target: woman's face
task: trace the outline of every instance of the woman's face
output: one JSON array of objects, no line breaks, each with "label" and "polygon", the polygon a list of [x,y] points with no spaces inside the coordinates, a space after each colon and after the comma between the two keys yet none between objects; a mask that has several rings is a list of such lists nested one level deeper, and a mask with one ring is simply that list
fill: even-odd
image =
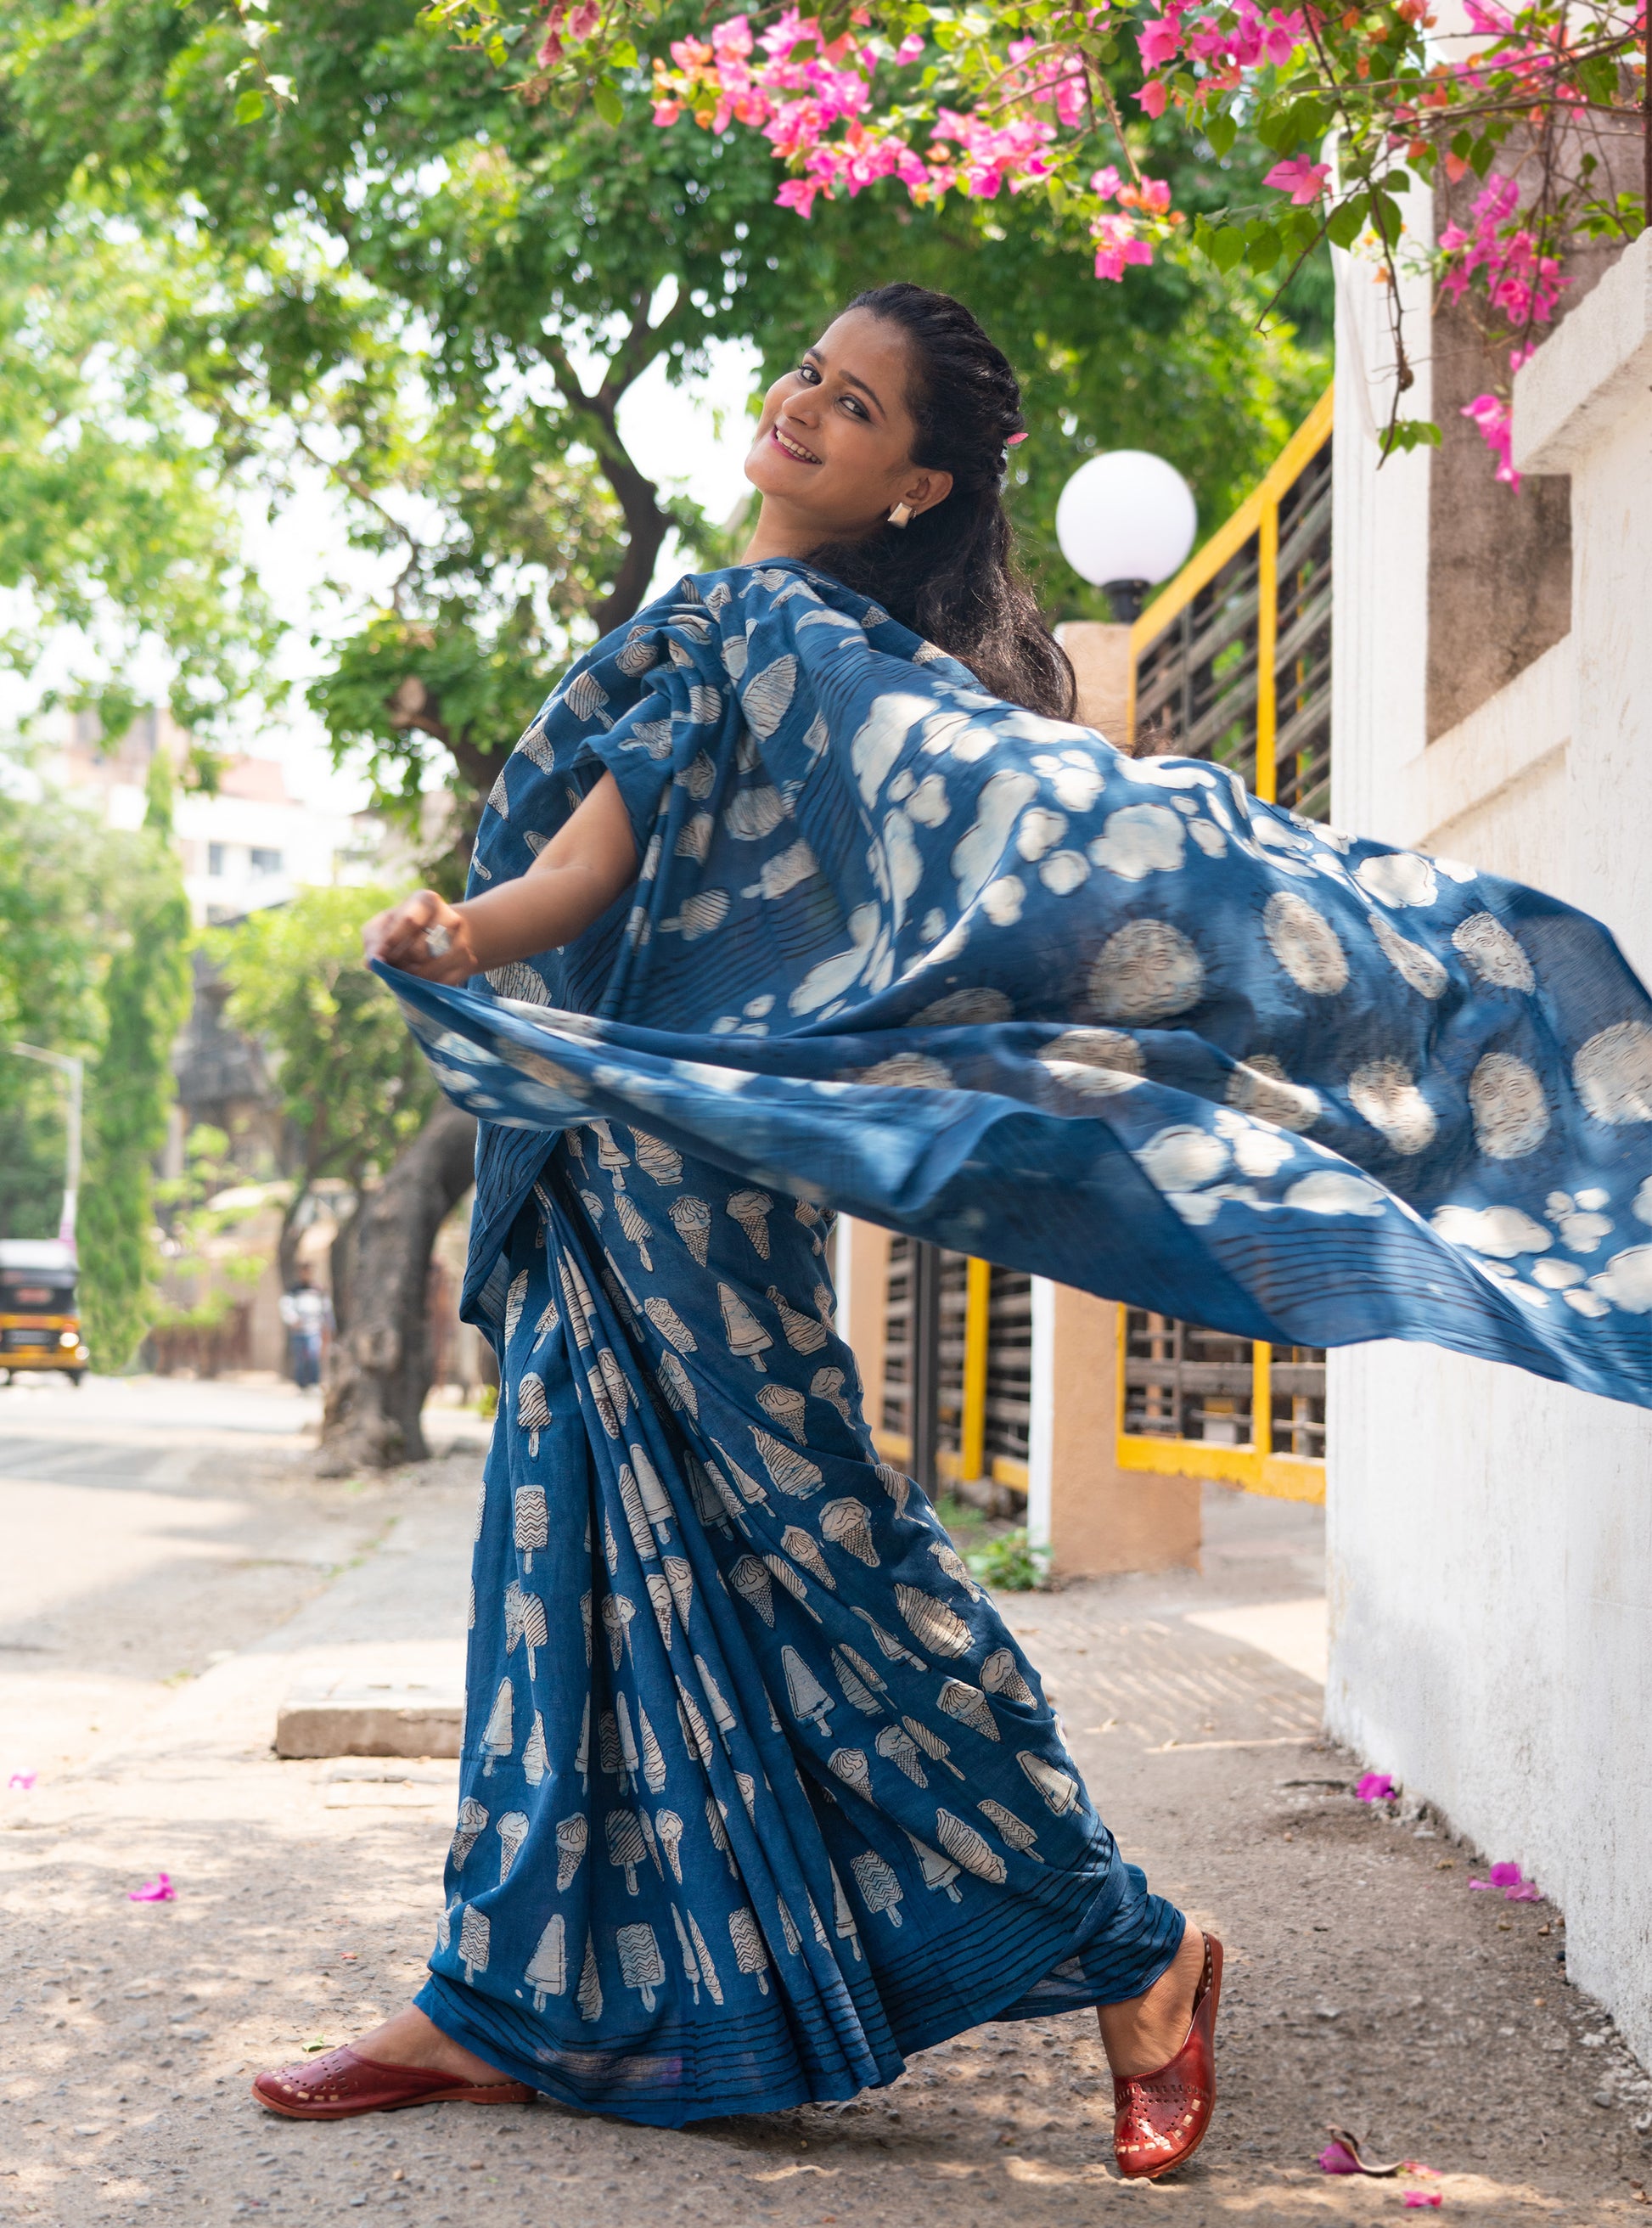
[{"label": "woman's face", "polygon": [[798,364],[769,388],[755,439],[745,463],[746,476],[764,496],[764,520],[802,532],[805,546],[858,541],[874,530],[897,504],[906,502],[914,515],[944,500],[951,487],[951,475],[912,463],[916,429],[906,400],[911,362],[908,343],[900,328],[864,309],[852,309],[838,317]]}]

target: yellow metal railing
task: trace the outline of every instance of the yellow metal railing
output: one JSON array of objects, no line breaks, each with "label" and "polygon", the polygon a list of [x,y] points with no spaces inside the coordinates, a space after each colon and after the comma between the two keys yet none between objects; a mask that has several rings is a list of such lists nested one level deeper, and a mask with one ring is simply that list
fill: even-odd
[{"label": "yellow metal railing", "polygon": [[1333,393],[1329,387],[1255,490],[1143,611],[1132,625],[1129,730],[1134,732],[1137,711],[1137,678],[1141,659],[1193,600],[1255,539],[1258,545],[1254,792],[1265,802],[1277,802],[1278,777],[1276,752],[1278,718],[1277,669],[1280,594],[1279,562],[1279,506],[1332,436]]},{"label": "yellow metal railing", "polygon": [[[1254,541],[1257,546],[1253,791],[1265,802],[1277,801],[1280,508],[1331,438],[1333,420],[1332,394],[1329,387],[1247,502],[1240,506],[1137,619],[1132,627],[1130,728],[1136,728],[1137,671],[1143,656],[1206,588]],[[1117,1458],[1121,1468],[1156,1473],[1201,1476],[1239,1486],[1251,1492],[1305,1501],[1324,1501],[1324,1461],[1274,1450],[1273,1347],[1258,1341],[1252,1350],[1252,1444],[1243,1446],[1127,1431],[1128,1309],[1119,1309],[1118,1405]]]}]

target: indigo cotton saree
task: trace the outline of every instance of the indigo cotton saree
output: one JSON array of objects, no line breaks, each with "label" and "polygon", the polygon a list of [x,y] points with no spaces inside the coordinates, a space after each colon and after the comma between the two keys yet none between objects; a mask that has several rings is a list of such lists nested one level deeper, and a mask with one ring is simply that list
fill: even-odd
[{"label": "indigo cotton saree", "polygon": [[1169,1962],[1181,1922],[1122,1860],[1084,1791],[1032,1671],[907,1481],[877,1465],[832,1313],[822,1234],[830,1208],[1223,1330],[1298,1344],[1418,1337],[1633,1401],[1652,1401],[1652,1007],[1603,927],[1557,901],[1466,867],[1349,838],[1258,802],[1206,762],[1125,760],[1093,733],[992,701],[965,670],[835,583],[791,563],[688,579],[574,667],[505,765],[479,833],[472,889],[520,874],[605,770],[622,790],[643,863],[636,887],[577,943],[458,990],[387,975],[445,1090],[483,1124],[467,1307],[500,1346],[503,1395],[479,1516],[463,1804],[426,2009],[491,2061],[566,2099],[663,2122],[843,2094],[896,2071],[903,2052],[985,2018],[1135,1995]]}]

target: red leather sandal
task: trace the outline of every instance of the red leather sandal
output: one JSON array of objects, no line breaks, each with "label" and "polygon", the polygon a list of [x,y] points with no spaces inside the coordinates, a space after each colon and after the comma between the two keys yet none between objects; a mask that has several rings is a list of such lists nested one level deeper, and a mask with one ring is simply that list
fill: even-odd
[{"label": "red leather sandal", "polygon": [[438,2102],[497,2104],[532,2103],[536,2092],[522,2083],[504,2079],[490,2084],[470,2083],[431,2069],[373,2061],[344,2045],[315,2059],[259,2074],[252,2084],[252,2095],[267,2109],[288,2117],[330,2120]]},{"label": "red leather sandal", "polygon": [[1188,2034],[1178,2052],[1160,2069],[1141,2076],[1115,2077],[1115,2157],[1124,2178],[1156,2180],[1187,2162],[1203,2140],[1212,2119],[1216,2092],[1213,2037],[1224,1964],[1221,1943],[1207,1934],[1203,1971],[1195,1996]]}]

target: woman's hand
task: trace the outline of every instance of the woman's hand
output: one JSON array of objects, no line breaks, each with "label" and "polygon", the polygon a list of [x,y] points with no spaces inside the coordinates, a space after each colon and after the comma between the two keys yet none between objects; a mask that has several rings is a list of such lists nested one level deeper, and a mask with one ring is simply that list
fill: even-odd
[{"label": "woman's hand", "polygon": [[364,955],[429,981],[452,985],[463,984],[483,969],[472,944],[465,907],[451,905],[434,892],[426,890],[367,921],[362,931]]}]

